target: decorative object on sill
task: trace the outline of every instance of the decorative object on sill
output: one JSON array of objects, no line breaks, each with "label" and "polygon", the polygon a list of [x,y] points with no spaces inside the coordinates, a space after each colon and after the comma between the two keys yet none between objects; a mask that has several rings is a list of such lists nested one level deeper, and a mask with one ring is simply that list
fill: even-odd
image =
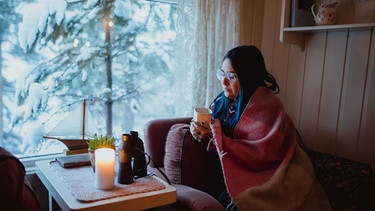
[{"label": "decorative object on sill", "polygon": [[121,184],[129,184],[133,183],[132,161],[132,138],[130,134],[123,134],[122,136],[122,140],[119,147],[119,155],[118,164],[119,168],[118,173],[118,178],[117,182]]},{"label": "decorative object on sill", "polygon": [[312,6],[315,2],[315,0],[292,0],[291,3],[290,27],[305,26],[313,26],[315,22],[314,23],[314,18],[311,12],[311,8]]},{"label": "decorative object on sill", "polygon": [[142,139],[140,139],[137,131],[130,131],[131,136],[132,140],[132,152],[131,152],[133,160],[132,161],[132,169],[134,177],[134,178],[138,178],[143,177],[147,175],[147,165],[148,165],[150,161],[150,156],[147,163],[145,154],[146,155],[144,147],[144,143]]},{"label": "decorative object on sill", "polygon": [[85,99],[82,104],[76,106],[68,116],[60,122],[43,137],[47,139],[55,139],[61,142],[66,145],[68,149],[66,152],[67,156],[69,154],[87,153],[87,138],[92,136],[98,130],[89,109],[87,108]]},{"label": "decorative object on sill", "polygon": [[[335,24],[337,20],[336,11],[336,7],[338,3],[339,2],[330,2],[330,3],[323,4],[325,3],[319,4],[316,3],[311,6],[311,12],[314,17],[315,23],[317,25],[331,25]],[[316,13],[315,11],[316,5],[318,9]]]},{"label": "decorative object on sill", "polygon": [[109,148],[115,150],[116,150],[115,143],[115,139],[113,136],[107,135],[106,136],[100,135],[99,136],[95,133],[93,137],[94,138],[88,138],[88,141],[86,141],[88,148],[88,152],[90,161],[93,168],[94,173],[95,171],[95,150],[101,148]]},{"label": "decorative object on sill", "polygon": [[57,157],[56,160],[62,167],[66,168],[70,168],[82,166],[91,165],[91,163],[88,154],[83,154],[79,155],[67,156]]}]

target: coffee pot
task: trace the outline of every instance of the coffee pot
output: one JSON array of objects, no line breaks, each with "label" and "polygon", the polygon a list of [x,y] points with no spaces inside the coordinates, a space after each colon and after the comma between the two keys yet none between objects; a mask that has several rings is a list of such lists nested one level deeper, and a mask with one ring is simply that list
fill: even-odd
[{"label": "coffee pot", "polygon": [[[314,17],[314,18],[316,25],[330,25],[335,24],[337,20],[336,11],[336,7],[338,3],[339,2],[333,2],[329,3],[324,3],[320,4],[316,3],[311,6],[311,11]],[[317,7],[317,12],[315,12],[315,8]]]}]

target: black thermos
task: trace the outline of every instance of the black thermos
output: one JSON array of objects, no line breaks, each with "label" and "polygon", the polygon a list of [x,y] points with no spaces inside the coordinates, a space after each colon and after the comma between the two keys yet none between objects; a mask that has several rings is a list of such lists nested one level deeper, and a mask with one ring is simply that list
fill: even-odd
[{"label": "black thermos", "polygon": [[132,149],[131,144],[132,146],[132,139],[130,134],[123,134],[122,137],[122,141],[119,147],[119,160],[118,179],[118,183],[123,184],[129,184],[133,183],[133,178],[132,165],[131,160],[132,162],[132,155],[131,153]]},{"label": "black thermos", "polygon": [[143,142],[139,137],[137,131],[131,131],[130,133],[132,137],[132,155],[134,159],[133,162],[133,175],[137,177],[138,178],[143,177],[147,175],[147,168]]}]

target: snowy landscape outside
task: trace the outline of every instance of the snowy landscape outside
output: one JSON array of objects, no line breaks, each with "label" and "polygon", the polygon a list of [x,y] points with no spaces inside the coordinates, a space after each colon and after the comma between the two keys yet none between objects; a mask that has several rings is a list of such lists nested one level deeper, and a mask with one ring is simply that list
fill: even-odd
[{"label": "snowy landscape outside", "polygon": [[[174,116],[173,85],[173,71],[176,11],[174,4],[137,0],[22,0],[6,1],[1,0],[1,52],[0,56],[1,62],[0,71],[2,80],[0,86],[2,120],[0,121],[1,133],[0,145],[20,158],[47,154],[60,153],[67,147],[57,140],[43,138],[44,135],[70,114],[72,110],[85,101],[94,121],[98,134],[112,135],[120,140],[122,134],[135,130],[142,134],[143,125],[151,119]],[[79,115],[76,121],[81,121]]]}]

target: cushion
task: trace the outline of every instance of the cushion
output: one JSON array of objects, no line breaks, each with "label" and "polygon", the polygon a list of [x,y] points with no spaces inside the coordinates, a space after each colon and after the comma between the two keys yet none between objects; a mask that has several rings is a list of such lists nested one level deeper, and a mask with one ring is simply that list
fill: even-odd
[{"label": "cushion", "polygon": [[191,134],[189,129],[190,125],[186,124],[175,124],[170,129],[167,136],[164,161],[165,172],[172,183],[186,185],[205,192],[215,197],[225,188],[223,180],[223,176],[219,159],[215,151],[207,151],[205,146],[194,139]]}]

